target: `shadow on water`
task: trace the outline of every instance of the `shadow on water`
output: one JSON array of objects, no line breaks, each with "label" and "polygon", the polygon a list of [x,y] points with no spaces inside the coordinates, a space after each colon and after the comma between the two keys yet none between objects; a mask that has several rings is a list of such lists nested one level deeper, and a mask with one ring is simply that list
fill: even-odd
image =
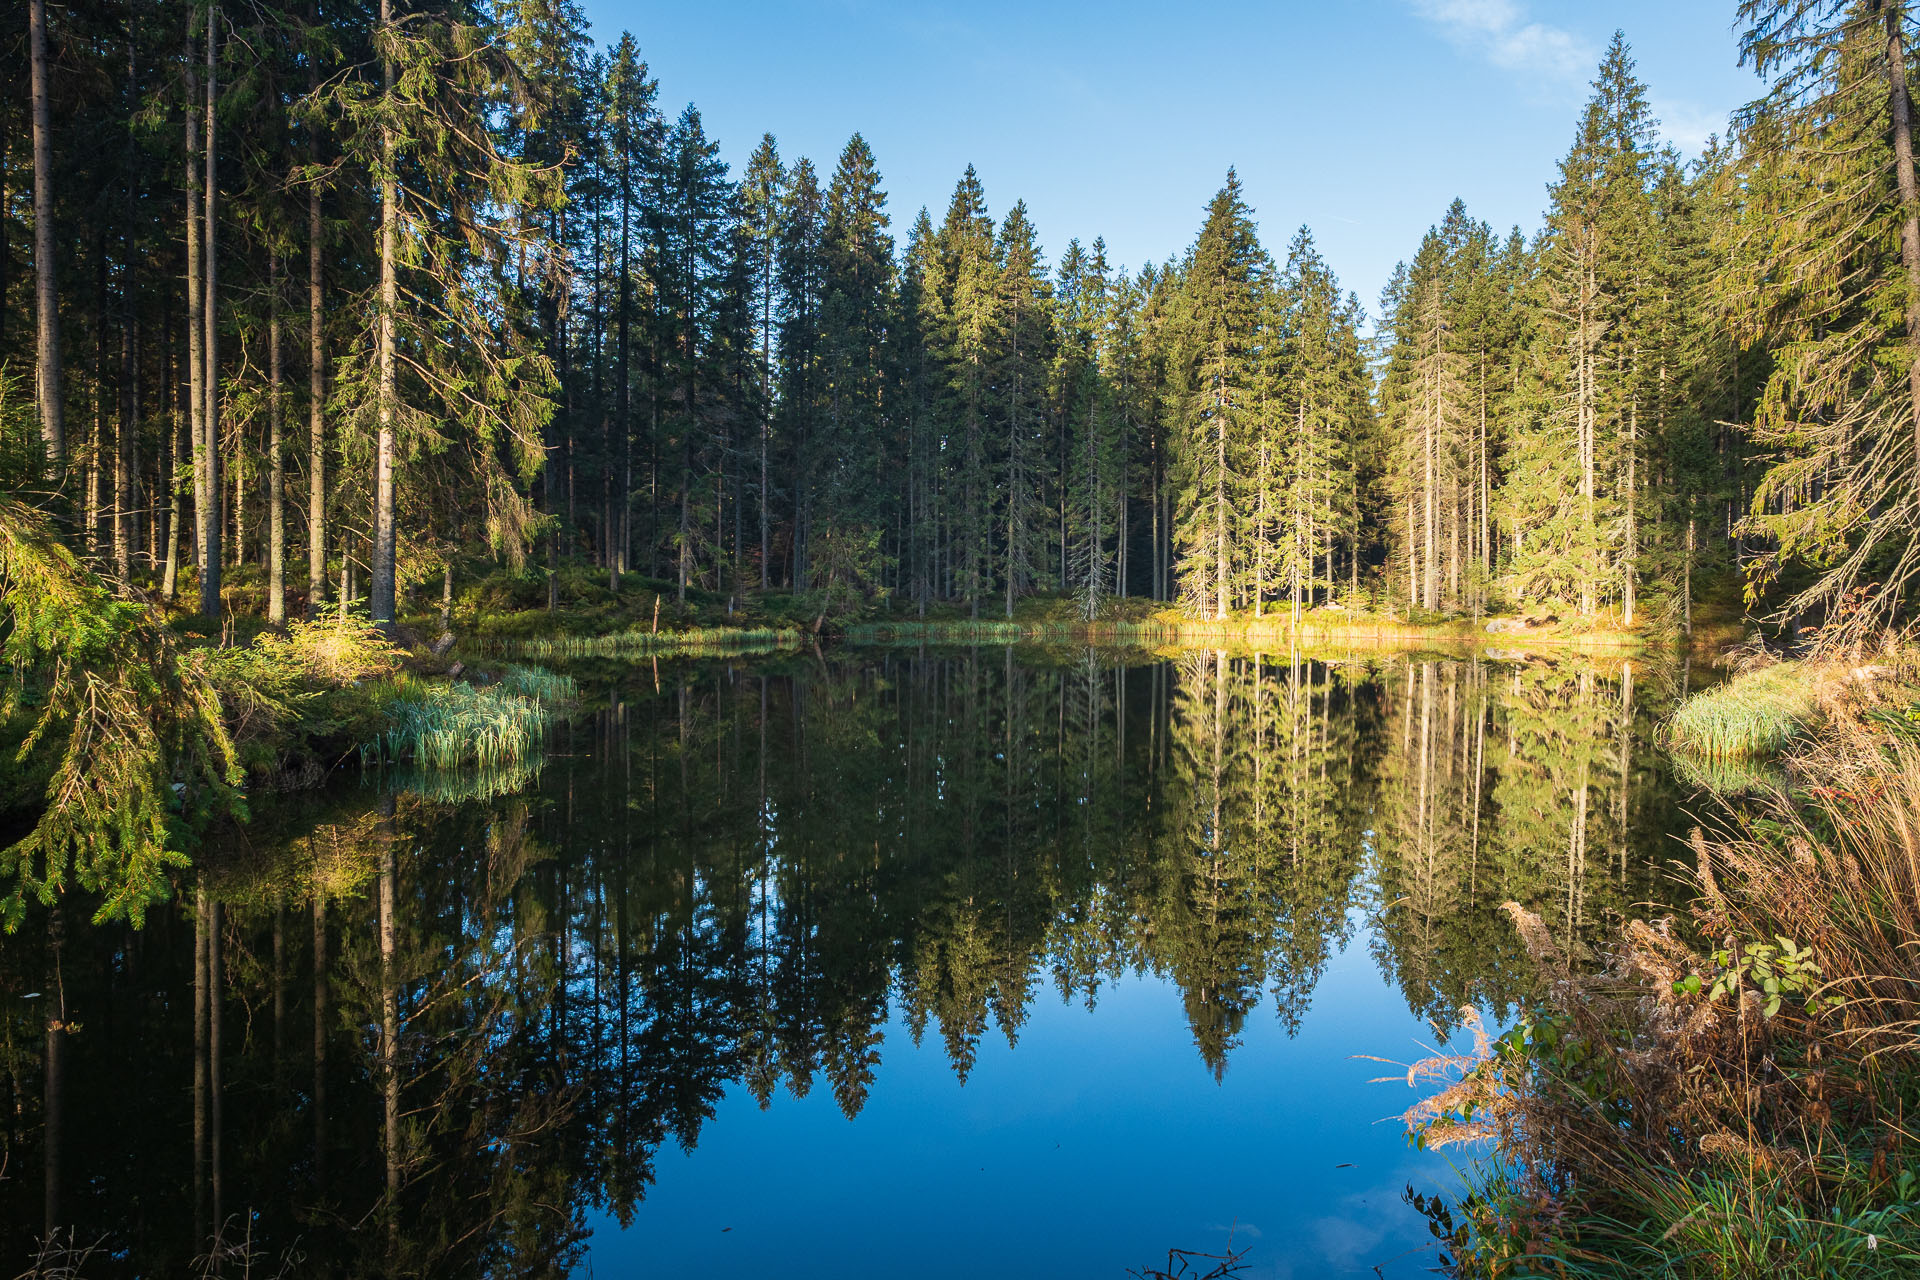
[{"label": "shadow on water", "polygon": [[1514,662],[1376,655],[1340,662],[1192,651],[1171,662],[1106,652],[866,650],[755,663],[602,664],[578,669],[587,704],[530,778],[362,783],[265,804],[141,931],[89,925],[77,901],[0,944],[5,1167],[0,1176],[0,1263],[25,1268],[49,1229],[98,1248],[84,1274],[190,1274],[218,1232],[217,1274],[562,1274],[581,1267],[592,1223],[640,1224],[670,1146],[692,1151],[730,1090],[775,1111],[824,1092],[849,1120],[867,1106],[897,1025],[965,1084],[991,1035],[1015,1045],[1038,1003],[1096,1010],[1120,982],[1150,978],[1181,1004],[1192,1070],[1221,1080],[1261,1008],[1298,1035],[1330,963],[1357,940],[1408,1012],[1446,1025],[1466,1003],[1506,1018],[1528,990],[1528,966],[1496,909],[1511,897],[1543,912],[1556,937],[1597,937],[1611,916],[1667,894],[1677,796],[1651,733],[1677,679],[1615,659]]}]

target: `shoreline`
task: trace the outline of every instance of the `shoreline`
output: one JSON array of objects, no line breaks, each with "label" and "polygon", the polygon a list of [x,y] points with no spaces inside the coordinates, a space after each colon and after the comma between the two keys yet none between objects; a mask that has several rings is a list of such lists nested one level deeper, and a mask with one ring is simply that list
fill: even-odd
[{"label": "shoreline", "polygon": [[1338,645],[1367,645],[1396,648],[1438,647],[1525,653],[1537,649],[1633,656],[1650,647],[1642,635],[1620,632],[1565,633],[1545,629],[1489,633],[1466,622],[1424,625],[1376,619],[1343,622],[1304,620],[1299,627],[1271,619],[1167,620],[1158,618],[1146,621],[1044,622],[1005,620],[858,623],[845,628],[841,638],[852,644],[904,644],[1052,643],[1194,648]]}]

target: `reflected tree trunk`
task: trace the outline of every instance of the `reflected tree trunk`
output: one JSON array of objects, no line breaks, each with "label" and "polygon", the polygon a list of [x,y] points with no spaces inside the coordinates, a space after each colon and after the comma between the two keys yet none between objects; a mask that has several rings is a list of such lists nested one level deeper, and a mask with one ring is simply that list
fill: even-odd
[{"label": "reflected tree trunk", "polygon": [[209,1113],[208,1140],[212,1214],[210,1224],[216,1240],[224,1230],[223,1153],[222,1007],[223,1001],[222,906],[217,900],[210,900],[208,906],[209,941],[207,950],[208,978],[208,1101]]},{"label": "reflected tree trunk", "polygon": [[313,1092],[312,1096],[314,1175],[316,1191],[324,1193],[326,1185],[326,1113],[327,1109],[326,1090],[328,965],[327,954],[326,906],[324,895],[316,888],[312,906],[313,948]]},{"label": "reflected tree trunk", "polygon": [[194,1244],[196,1250],[204,1246],[208,1237],[207,1193],[208,1142],[207,1089],[209,1069],[208,1017],[209,989],[209,909],[203,874],[195,892],[195,909],[193,1025],[193,1165],[192,1188]]},{"label": "reflected tree trunk", "polygon": [[383,1104],[383,1147],[386,1187],[384,1210],[389,1260],[397,1258],[399,1239],[399,1200],[402,1178],[400,1131],[398,1039],[399,1017],[396,965],[395,884],[395,855],[392,825],[394,801],[390,794],[382,802],[382,847],[378,886],[378,931],[381,985],[380,1069]]},{"label": "reflected tree trunk", "polygon": [[62,1153],[64,1138],[64,1046],[66,1035],[66,1011],[61,961],[63,938],[63,920],[57,903],[49,912],[47,927],[49,970],[46,998],[52,1008],[45,1025],[43,1169],[43,1210],[45,1239],[50,1246],[61,1224]]}]

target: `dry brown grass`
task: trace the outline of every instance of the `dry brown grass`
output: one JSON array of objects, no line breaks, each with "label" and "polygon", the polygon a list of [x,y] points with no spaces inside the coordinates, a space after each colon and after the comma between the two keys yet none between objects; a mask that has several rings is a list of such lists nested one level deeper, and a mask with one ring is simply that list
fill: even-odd
[{"label": "dry brown grass", "polygon": [[[1865,1247],[1879,1264],[1920,1259],[1920,1232],[1911,1226],[1920,1142],[1907,1117],[1920,1105],[1920,736],[1883,712],[1908,696],[1894,675],[1833,663],[1822,674],[1823,729],[1786,762],[1787,785],[1728,818],[1718,839],[1692,833],[1694,903],[1685,917],[1630,921],[1593,971],[1568,962],[1538,917],[1511,903],[1507,908],[1544,982],[1535,1020],[1524,1032],[1467,1055],[1439,1055],[1415,1066],[1408,1081],[1441,1080],[1446,1087],[1406,1113],[1408,1125],[1439,1143],[1474,1137],[1494,1144],[1507,1180],[1504,1212],[1528,1215],[1527,1230],[1603,1274],[1619,1274],[1590,1242],[1604,1236],[1615,1250],[1684,1250],[1705,1262],[1662,1270],[1663,1275],[1819,1274]],[[1800,1262],[1780,1263],[1787,1238]]]}]

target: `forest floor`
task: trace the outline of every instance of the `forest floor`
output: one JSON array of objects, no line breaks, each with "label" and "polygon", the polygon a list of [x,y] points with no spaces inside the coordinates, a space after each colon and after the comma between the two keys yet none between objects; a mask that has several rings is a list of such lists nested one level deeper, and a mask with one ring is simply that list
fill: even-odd
[{"label": "forest floor", "polygon": [[1461,1276],[1885,1276],[1920,1274],[1920,1138],[1906,1117],[1920,1112],[1920,738],[1920,649],[1890,647],[1818,661],[1782,664],[1750,652],[1736,681],[1684,703],[1674,728],[1676,763],[1693,756],[1710,773],[1715,758],[1688,750],[1705,739],[1683,727],[1689,709],[1709,724],[1738,706],[1765,705],[1762,736],[1726,727],[1716,749],[1750,767],[1693,836],[1684,916],[1625,922],[1599,956],[1572,956],[1534,915],[1508,904],[1524,944],[1541,969],[1541,993],[1528,1018],[1500,1039],[1419,1065],[1445,1089],[1407,1114],[1418,1142],[1492,1141],[1471,1195],[1448,1203],[1419,1198]]}]

